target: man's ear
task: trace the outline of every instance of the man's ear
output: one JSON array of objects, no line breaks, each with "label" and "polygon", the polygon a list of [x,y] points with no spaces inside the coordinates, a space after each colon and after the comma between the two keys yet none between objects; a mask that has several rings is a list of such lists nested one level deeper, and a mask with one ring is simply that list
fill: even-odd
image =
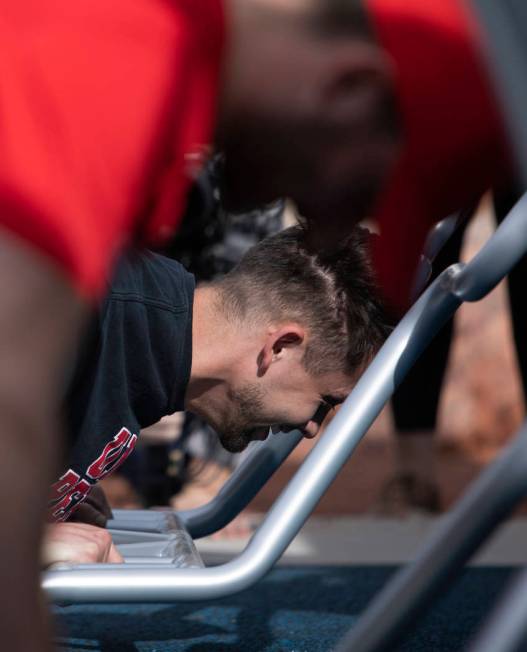
[{"label": "man's ear", "polygon": [[305,329],[300,325],[296,323],[290,323],[278,327],[274,327],[270,329],[267,335],[263,346],[258,357],[258,376],[263,376],[268,370],[273,363],[283,359],[288,352],[300,350],[304,344],[306,336]]},{"label": "man's ear", "polygon": [[351,41],[336,45],[327,63],[326,78],[322,88],[321,99],[327,115],[333,124],[346,124],[351,125],[372,110],[372,105],[380,95],[384,95],[388,89],[393,89],[394,83],[394,69],[389,57],[374,43]]}]

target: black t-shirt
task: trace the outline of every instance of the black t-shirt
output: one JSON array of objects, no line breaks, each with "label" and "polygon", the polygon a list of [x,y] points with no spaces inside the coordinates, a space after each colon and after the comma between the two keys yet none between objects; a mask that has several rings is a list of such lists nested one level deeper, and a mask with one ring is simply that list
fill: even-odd
[{"label": "black t-shirt", "polygon": [[53,486],[50,514],[54,520],[65,520],[86,497],[94,484],[120,466],[133,450],[140,430],[158,421],[161,417],[183,409],[184,394],[190,377],[192,342],[192,315],[194,279],[178,262],[156,254],[148,252],[126,256],[120,263],[106,298],[83,346],[66,401],[66,421],[71,446],[68,461],[69,468]]}]

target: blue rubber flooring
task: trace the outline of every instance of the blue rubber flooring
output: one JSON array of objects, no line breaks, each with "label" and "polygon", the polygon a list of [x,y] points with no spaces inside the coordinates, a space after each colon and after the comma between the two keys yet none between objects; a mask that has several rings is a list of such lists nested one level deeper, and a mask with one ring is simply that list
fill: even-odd
[{"label": "blue rubber flooring", "polygon": [[[266,578],[250,589],[233,596],[208,602],[182,602],[177,604],[87,605],[56,608],[59,650],[67,652],[329,652],[354,623],[367,604],[396,569],[384,566],[340,567],[282,567],[274,569]],[[396,652],[455,652],[464,649],[489,610],[496,596],[510,577],[511,568],[486,568],[467,569],[402,642]]]}]

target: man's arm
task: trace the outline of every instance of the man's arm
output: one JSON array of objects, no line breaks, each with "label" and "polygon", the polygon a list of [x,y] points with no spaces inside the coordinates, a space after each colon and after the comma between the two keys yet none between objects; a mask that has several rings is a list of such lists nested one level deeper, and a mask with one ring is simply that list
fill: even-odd
[{"label": "man's arm", "polygon": [[47,614],[44,610],[39,584],[40,548],[46,503],[57,460],[59,407],[69,363],[87,311],[67,281],[49,261],[4,231],[0,233],[0,431],[0,511],[5,527],[0,538],[0,627],[3,649],[40,652],[51,648]]}]

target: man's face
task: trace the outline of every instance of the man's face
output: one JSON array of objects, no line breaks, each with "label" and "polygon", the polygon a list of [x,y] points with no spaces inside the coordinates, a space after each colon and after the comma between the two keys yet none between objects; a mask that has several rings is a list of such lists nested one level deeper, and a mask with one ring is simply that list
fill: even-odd
[{"label": "man's face", "polygon": [[344,400],[352,387],[352,380],[341,373],[335,373],[314,377],[299,366],[280,377],[276,374],[265,382],[257,382],[243,383],[228,390],[225,408],[214,426],[218,432],[222,445],[231,452],[241,452],[251,441],[266,439],[270,428],[286,431],[299,428],[309,439],[316,436],[323,421],[333,408]]}]

